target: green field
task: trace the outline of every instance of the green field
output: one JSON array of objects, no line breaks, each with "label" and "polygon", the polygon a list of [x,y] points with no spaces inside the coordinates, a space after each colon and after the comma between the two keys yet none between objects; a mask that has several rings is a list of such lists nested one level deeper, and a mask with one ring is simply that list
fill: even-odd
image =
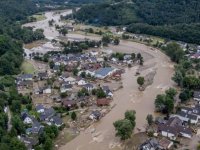
[{"label": "green field", "polygon": [[34,74],[35,70],[34,66],[29,62],[28,61],[24,61],[22,64],[21,69],[24,73],[30,74]]},{"label": "green field", "polygon": [[45,17],[44,13],[39,13],[31,16],[37,20],[35,21],[39,21],[44,20],[46,19],[46,15]]}]

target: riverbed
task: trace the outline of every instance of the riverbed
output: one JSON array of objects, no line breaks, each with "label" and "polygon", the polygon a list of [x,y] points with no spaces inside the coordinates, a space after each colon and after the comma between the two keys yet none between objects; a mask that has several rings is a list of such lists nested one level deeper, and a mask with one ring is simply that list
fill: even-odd
[{"label": "riverbed", "polygon": [[[135,74],[138,69],[138,65],[132,68],[127,68],[125,72],[122,77],[123,88],[119,90],[114,93],[113,102],[116,106],[104,117],[98,122],[94,124],[90,127],[84,131],[80,133],[80,135],[65,145],[64,144],[59,150],[99,150],[118,149],[122,149],[121,144],[119,138],[115,137],[115,131],[113,126],[113,122],[124,117],[125,110],[136,110],[136,127],[134,133],[138,132],[137,128],[138,129],[144,129],[146,125],[146,118],[147,114],[154,114],[154,101],[157,94],[165,93],[163,92],[170,87],[175,86],[171,78],[174,72],[173,64],[166,55],[165,55],[160,51],[155,49],[153,50],[149,47],[145,45],[133,42],[127,41],[121,41],[119,46],[111,46],[107,49],[118,52],[136,53],[140,52],[144,58],[144,69],[141,70],[141,75],[144,76],[150,72],[150,71],[155,70],[156,72],[152,85],[148,86],[145,91],[142,92],[138,90],[137,78]],[[48,40],[55,39],[60,35],[56,32],[54,27],[49,27],[48,20],[54,19],[57,23],[55,24],[62,24],[62,22],[59,22],[59,18],[60,14],[56,14],[53,12],[46,12],[45,15],[47,19],[38,22],[30,23],[23,26],[33,26],[36,28],[44,28],[44,34]],[[101,38],[98,36],[89,36],[70,33],[66,37],[97,39]],[[68,10],[61,13],[66,14],[71,12],[71,10]]]}]

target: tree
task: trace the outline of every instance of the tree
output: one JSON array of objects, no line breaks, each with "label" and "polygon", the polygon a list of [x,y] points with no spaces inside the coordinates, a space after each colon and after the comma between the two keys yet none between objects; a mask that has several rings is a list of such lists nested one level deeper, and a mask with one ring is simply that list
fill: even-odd
[{"label": "tree", "polygon": [[165,95],[157,95],[156,99],[155,100],[155,105],[156,111],[162,111],[165,106],[164,104],[165,100]]},{"label": "tree", "polygon": [[116,131],[116,136],[120,137],[121,140],[125,140],[131,137],[133,129],[133,127],[130,121],[131,120],[125,119],[121,119],[123,120],[119,120],[113,123],[114,126]]},{"label": "tree", "polygon": [[106,93],[104,92],[102,88],[100,88],[96,90],[96,94],[97,98],[105,98],[106,97]]},{"label": "tree", "polygon": [[165,91],[166,95],[168,95],[172,100],[174,97],[177,93],[176,89],[172,88],[169,88],[169,89]]},{"label": "tree", "polygon": [[149,126],[151,126],[153,123],[153,118],[152,114],[148,114],[146,118],[147,121]]},{"label": "tree", "polygon": [[76,67],[74,70],[73,68],[73,75],[76,76],[77,76],[79,71]]},{"label": "tree", "polygon": [[102,39],[102,43],[105,45],[109,44],[111,41],[110,35],[106,34],[104,35],[103,35]]},{"label": "tree", "polygon": [[43,146],[45,150],[52,150],[53,146],[53,143],[51,138],[47,137],[47,139],[45,141],[44,146]]},{"label": "tree", "polygon": [[135,116],[136,112],[133,110],[129,110],[125,112],[125,119],[129,120],[131,123],[133,128],[135,128],[135,123],[136,125],[135,121],[136,117]]},{"label": "tree", "polygon": [[134,60],[136,56],[135,53],[132,53],[131,55],[131,59]]},{"label": "tree", "polygon": [[177,70],[172,78],[172,80],[176,82],[177,84],[177,85],[182,87],[183,85],[183,78],[184,78],[182,73],[180,72],[182,71]]},{"label": "tree", "polygon": [[140,59],[142,57],[141,53],[138,53],[137,55],[137,59]]},{"label": "tree", "polygon": [[184,102],[190,99],[192,94],[191,93],[188,89],[187,89],[183,91],[179,94],[179,98],[181,99],[181,102]]},{"label": "tree", "polygon": [[141,76],[137,78],[137,82],[141,87],[143,85],[145,81],[144,78],[145,77],[141,77]]},{"label": "tree", "polygon": [[144,62],[143,58],[142,56],[139,60],[139,64],[142,66]]},{"label": "tree", "polygon": [[118,37],[115,37],[114,40],[114,45],[119,45],[120,41]]},{"label": "tree", "polygon": [[56,64],[52,61],[49,62],[50,69],[53,69],[55,65]]},{"label": "tree", "polygon": [[75,112],[73,111],[71,115],[71,119],[74,120],[76,120],[77,116]]}]

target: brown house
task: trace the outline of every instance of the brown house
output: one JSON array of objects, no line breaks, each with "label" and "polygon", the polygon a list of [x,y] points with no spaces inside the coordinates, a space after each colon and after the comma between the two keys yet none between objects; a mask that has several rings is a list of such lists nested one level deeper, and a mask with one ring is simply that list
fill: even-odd
[{"label": "brown house", "polygon": [[100,98],[102,99],[97,99],[97,106],[108,106],[110,104],[111,100],[107,98]]},{"label": "brown house", "polygon": [[64,100],[62,103],[63,106],[67,108],[72,108],[77,106],[77,102],[74,100]]}]

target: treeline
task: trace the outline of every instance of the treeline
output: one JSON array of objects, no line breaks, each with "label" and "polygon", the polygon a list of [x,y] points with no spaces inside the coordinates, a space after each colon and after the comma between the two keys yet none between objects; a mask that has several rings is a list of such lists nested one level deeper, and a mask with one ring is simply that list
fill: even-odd
[{"label": "treeline", "polygon": [[132,0],[134,1],[136,6],[137,6],[137,10],[136,12],[138,17],[142,18],[142,22],[147,23],[153,25],[170,25],[182,23],[196,23],[200,22],[200,1],[198,0]]},{"label": "treeline", "polygon": [[32,14],[37,12],[38,10],[35,5],[31,0],[1,0],[0,3],[0,75],[12,74],[16,74],[20,72],[19,68],[23,60],[23,44],[21,43],[29,43],[35,40],[41,39],[44,38],[43,31],[41,30],[32,31],[32,29],[30,28],[22,28],[21,25],[22,23],[27,22],[27,17]]},{"label": "treeline", "polygon": [[183,41],[190,43],[193,43],[200,44],[200,23],[188,24],[183,24],[160,26],[155,26],[144,23],[134,23],[130,25],[129,25],[127,29],[128,33],[129,32],[140,34],[146,34],[163,37],[174,40]]},{"label": "treeline", "polygon": [[137,18],[135,16],[133,12],[134,11],[134,7],[135,6],[124,3],[117,4],[115,5],[111,5],[107,3],[103,3],[105,4],[96,4],[83,6],[76,14],[75,12],[75,17],[79,20],[84,22],[92,24],[105,25],[126,25],[131,23],[136,22]]},{"label": "treeline", "polygon": [[107,2],[103,4],[92,4],[84,6],[74,15],[76,18],[82,22],[99,25],[128,25],[128,31],[134,33],[148,34],[168,38],[168,39],[179,40],[191,43],[200,43],[199,39],[200,39],[200,6],[200,0],[190,0],[192,1],[184,0],[180,1],[168,0],[132,0],[132,3],[124,1],[116,3],[112,2],[109,3]]},{"label": "treeline", "polygon": [[[32,107],[31,102],[31,98],[28,96],[23,96],[17,93],[15,82],[13,77],[9,76],[4,76],[4,77],[0,79],[0,149],[3,150],[11,150],[9,149],[16,150],[26,150],[24,143],[20,142],[16,135],[20,135],[25,133],[25,126],[22,121],[20,117],[21,108],[21,104],[23,104],[26,108],[31,109]],[[12,111],[12,116],[8,116],[8,113],[9,109],[4,109],[7,108],[8,105],[11,111]]]}]

